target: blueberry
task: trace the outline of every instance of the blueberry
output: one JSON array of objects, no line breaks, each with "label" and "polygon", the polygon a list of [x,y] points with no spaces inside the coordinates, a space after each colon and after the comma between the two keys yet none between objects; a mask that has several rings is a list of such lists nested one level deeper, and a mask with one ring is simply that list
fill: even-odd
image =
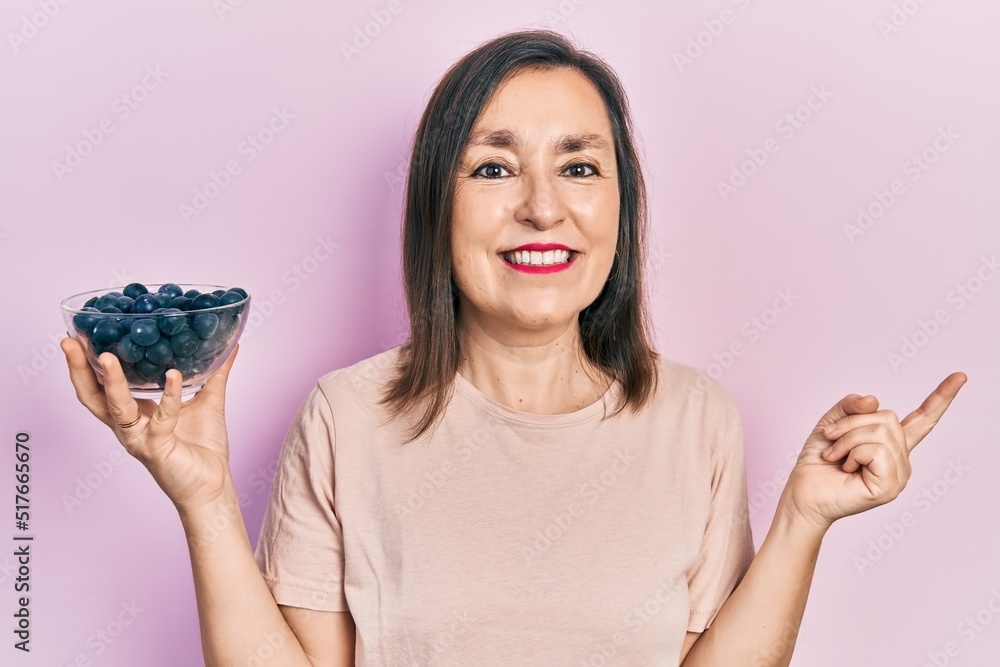
[{"label": "blueberry", "polygon": [[161,338],[155,343],[145,348],[145,358],[152,362],[159,364],[165,364],[171,360],[173,355],[170,343],[167,338]]},{"label": "blueberry", "polygon": [[169,307],[173,309],[181,309],[182,304],[191,300],[186,297],[180,296],[172,298]]},{"label": "blueberry", "polygon": [[99,297],[95,296],[89,299],[84,303],[84,307],[93,307],[96,303]]},{"label": "blueberry", "polygon": [[123,288],[123,295],[134,299],[141,295],[149,293],[149,291],[142,283],[132,283]]},{"label": "blueberry", "polygon": [[126,378],[131,384],[144,384],[148,381],[135,370],[131,363],[123,364],[123,371]]},{"label": "blueberry", "polygon": [[216,337],[227,338],[231,332],[235,329],[238,319],[232,315],[220,315],[218,326],[215,333]]},{"label": "blueberry", "polygon": [[123,312],[121,309],[115,306],[108,306],[100,309],[100,313],[113,314],[122,314]]},{"label": "blueberry", "polygon": [[86,306],[81,309],[81,312],[73,317],[73,324],[77,331],[84,332],[89,336],[99,320],[93,313],[100,313],[98,309],[91,306]]},{"label": "blueberry", "polygon": [[[160,331],[167,336],[171,336],[177,333],[186,326],[186,319],[181,310],[175,308],[171,308],[165,310],[163,315],[158,320]],[[175,316],[170,313],[177,313]]]},{"label": "blueberry", "polygon": [[179,332],[171,337],[170,343],[173,353],[178,356],[189,356],[199,349],[200,342],[198,336],[188,328],[184,328]]},{"label": "blueberry", "polygon": [[176,284],[172,283],[165,283],[158,288],[157,293],[163,295],[168,295],[171,299],[178,296],[182,296],[184,294],[184,290]]},{"label": "blueberry", "polygon": [[143,377],[148,380],[152,380],[164,373],[164,366],[153,362],[145,358],[133,364],[134,369]]},{"label": "blueberry", "polygon": [[102,310],[107,307],[118,307],[120,304],[118,297],[111,295],[104,295],[97,299],[94,305],[98,310]]},{"label": "blueberry", "polygon": [[180,306],[181,310],[187,312],[185,311],[190,311],[193,307],[194,299],[186,297],[184,297],[184,302]]},{"label": "blueberry", "polygon": [[218,297],[220,305],[228,305],[242,301],[246,297],[233,290],[228,290]]},{"label": "blueberry", "polygon": [[202,341],[195,355],[198,358],[205,359],[206,365],[211,363],[226,346],[226,341],[222,341],[210,338]]},{"label": "blueberry", "polygon": [[[246,298],[233,290],[224,293],[219,299],[220,306],[226,306],[238,303],[242,301]],[[230,310],[237,315],[242,312],[244,305],[240,305]]]},{"label": "blueberry", "polygon": [[233,287],[235,288],[230,288],[229,292],[230,291],[235,292],[239,294],[244,298],[248,297],[248,293],[243,289],[238,287]]},{"label": "blueberry", "polygon": [[118,298],[122,297],[124,293],[117,291],[110,291],[112,292],[108,292],[105,296],[112,296]]},{"label": "blueberry", "polygon": [[130,337],[138,344],[144,346],[148,346],[157,342],[160,338],[160,330],[156,320],[144,318],[135,321],[131,324]]},{"label": "blueberry", "polygon": [[105,348],[116,342],[120,337],[119,327],[117,321],[110,319],[103,319],[96,324],[92,334],[91,339],[95,346],[100,346]]},{"label": "blueberry", "polygon": [[124,313],[129,313],[134,302],[134,299],[127,296],[123,296],[118,298],[120,306],[118,306],[122,311]]},{"label": "blueberry", "polygon": [[135,298],[134,302],[132,306],[131,312],[137,314],[144,314],[151,313],[160,306],[158,298],[154,295],[150,294],[144,294]]},{"label": "blueberry", "polygon": [[213,290],[212,294],[216,296],[217,297],[221,297],[227,290],[223,289]]},{"label": "blueberry", "polygon": [[131,331],[131,327],[134,321],[133,319],[129,318],[121,318],[118,323],[120,334],[119,338],[124,337],[129,335]]},{"label": "blueberry", "polygon": [[200,292],[196,289],[191,289],[184,293],[183,296],[187,297],[192,299],[200,295]]},{"label": "blueberry", "polygon": [[174,356],[170,365],[182,373],[182,378],[188,378],[190,375],[194,365],[194,360],[192,356]]},{"label": "blueberry", "polygon": [[210,338],[215,332],[220,318],[214,313],[199,313],[194,318],[192,324],[192,328],[199,337],[203,339]]},{"label": "blueberry", "polygon": [[199,310],[217,307],[219,304],[219,298],[213,294],[202,294],[196,297],[195,297],[192,305],[192,309]]},{"label": "blueberry", "polygon": [[140,360],[144,357],[144,348],[133,341],[129,336],[125,336],[118,341],[114,352],[121,362],[132,364]]}]

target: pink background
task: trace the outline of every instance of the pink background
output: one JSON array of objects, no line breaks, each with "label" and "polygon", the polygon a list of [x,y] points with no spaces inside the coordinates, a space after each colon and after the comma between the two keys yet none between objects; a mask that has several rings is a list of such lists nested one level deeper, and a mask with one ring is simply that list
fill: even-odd
[{"label": "pink background", "polygon": [[[30,431],[32,447],[32,653],[12,650],[13,548],[0,547],[1,663],[51,666],[76,664],[169,666],[202,664],[187,550],[175,510],[137,461],[121,459],[115,438],[77,403],[56,343],[64,330],[57,303],[71,293],[129,282],[203,282],[243,286],[263,305],[232,374],[228,403],[233,473],[246,502],[247,527],[255,543],[279,446],[296,409],[318,376],[395,346],[405,334],[399,263],[400,200],[408,142],[433,86],[449,65],[477,44],[510,29],[553,26],[611,62],[630,95],[646,161],[652,216],[650,276],[659,350],[670,357],[708,370],[735,396],[744,418],[754,532],[758,547],[767,531],[784,473],[819,417],[847,393],[874,394],[903,418],[951,371],[965,370],[970,380],[936,431],[913,453],[913,477],[897,501],[834,525],[824,543],[793,665],[993,665],[1000,645],[1000,537],[995,513],[1000,496],[996,416],[1000,280],[986,263],[1000,251],[996,181],[1000,141],[1000,5],[991,1],[802,3],[750,1],[610,3],[605,1],[411,2],[334,3],[103,1],[10,0],[0,9],[3,121],[0,125],[0,258],[6,289],[2,390],[6,452],[0,459],[6,521],[0,541],[12,545],[13,435]],[[187,223],[180,211],[232,159],[240,171]],[[69,173],[52,166],[102,125],[113,128]],[[267,126],[276,110],[292,116],[254,158],[240,144]],[[897,179],[893,203],[851,240],[845,230],[864,208],[888,200]],[[342,50],[374,16],[392,19],[349,59]],[[756,154],[742,167],[750,175],[724,199],[717,186]],[[783,314],[770,311],[780,289],[794,298]],[[68,509],[65,500],[78,491],[87,498]],[[724,358],[733,342],[743,343],[739,357]],[[904,337],[919,346],[903,358]],[[926,171],[911,160],[927,151]]]}]

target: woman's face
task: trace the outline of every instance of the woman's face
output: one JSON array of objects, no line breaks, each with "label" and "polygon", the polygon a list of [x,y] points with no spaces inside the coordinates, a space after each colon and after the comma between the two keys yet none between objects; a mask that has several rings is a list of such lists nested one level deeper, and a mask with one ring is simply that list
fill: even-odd
[{"label": "woman's face", "polygon": [[[477,120],[458,170],[451,234],[453,273],[460,295],[461,318],[467,325],[472,317],[480,329],[513,334],[510,329],[561,332],[600,294],[612,267],[618,234],[619,192],[613,136],[605,104],[596,87],[577,70],[563,68],[552,70],[528,70],[512,76],[494,95]],[[541,249],[522,251],[512,257],[511,250],[538,245]]]}]

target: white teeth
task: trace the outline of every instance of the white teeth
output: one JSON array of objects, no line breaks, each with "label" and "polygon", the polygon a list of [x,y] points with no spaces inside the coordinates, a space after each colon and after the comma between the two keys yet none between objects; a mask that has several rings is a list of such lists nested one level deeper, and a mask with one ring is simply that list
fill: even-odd
[{"label": "white teeth", "polygon": [[569,261],[570,251],[564,250],[536,251],[528,251],[515,251],[503,253],[503,257],[509,262],[515,264],[528,264],[534,266],[541,266],[561,263],[565,263]]}]

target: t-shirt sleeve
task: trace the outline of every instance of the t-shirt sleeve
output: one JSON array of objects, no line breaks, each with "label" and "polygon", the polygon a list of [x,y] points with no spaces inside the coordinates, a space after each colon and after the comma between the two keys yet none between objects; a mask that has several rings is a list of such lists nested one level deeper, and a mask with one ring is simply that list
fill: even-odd
[{"label": "t-shirt sleeve", "polygon": [[744,456],[742,422],[737,409],[733,405],[728,415],[724,438],[711,458],[711,506],[700,553],[688,577],[690,612],[688,632],[702,632],[710,626],[725,602],[741,581],[755,555],[747,504],[747,488]]},{"label": "t-shirt sleeve", "polygon": [[304,401],[286,435],[280,454],[255,554],[265,582],[278,604],[322,611],[349,611],[343,590],[344,562],[342,530],[335,503],[334,459],[335,455],[335,427],[330,403],[317,382]]}]

